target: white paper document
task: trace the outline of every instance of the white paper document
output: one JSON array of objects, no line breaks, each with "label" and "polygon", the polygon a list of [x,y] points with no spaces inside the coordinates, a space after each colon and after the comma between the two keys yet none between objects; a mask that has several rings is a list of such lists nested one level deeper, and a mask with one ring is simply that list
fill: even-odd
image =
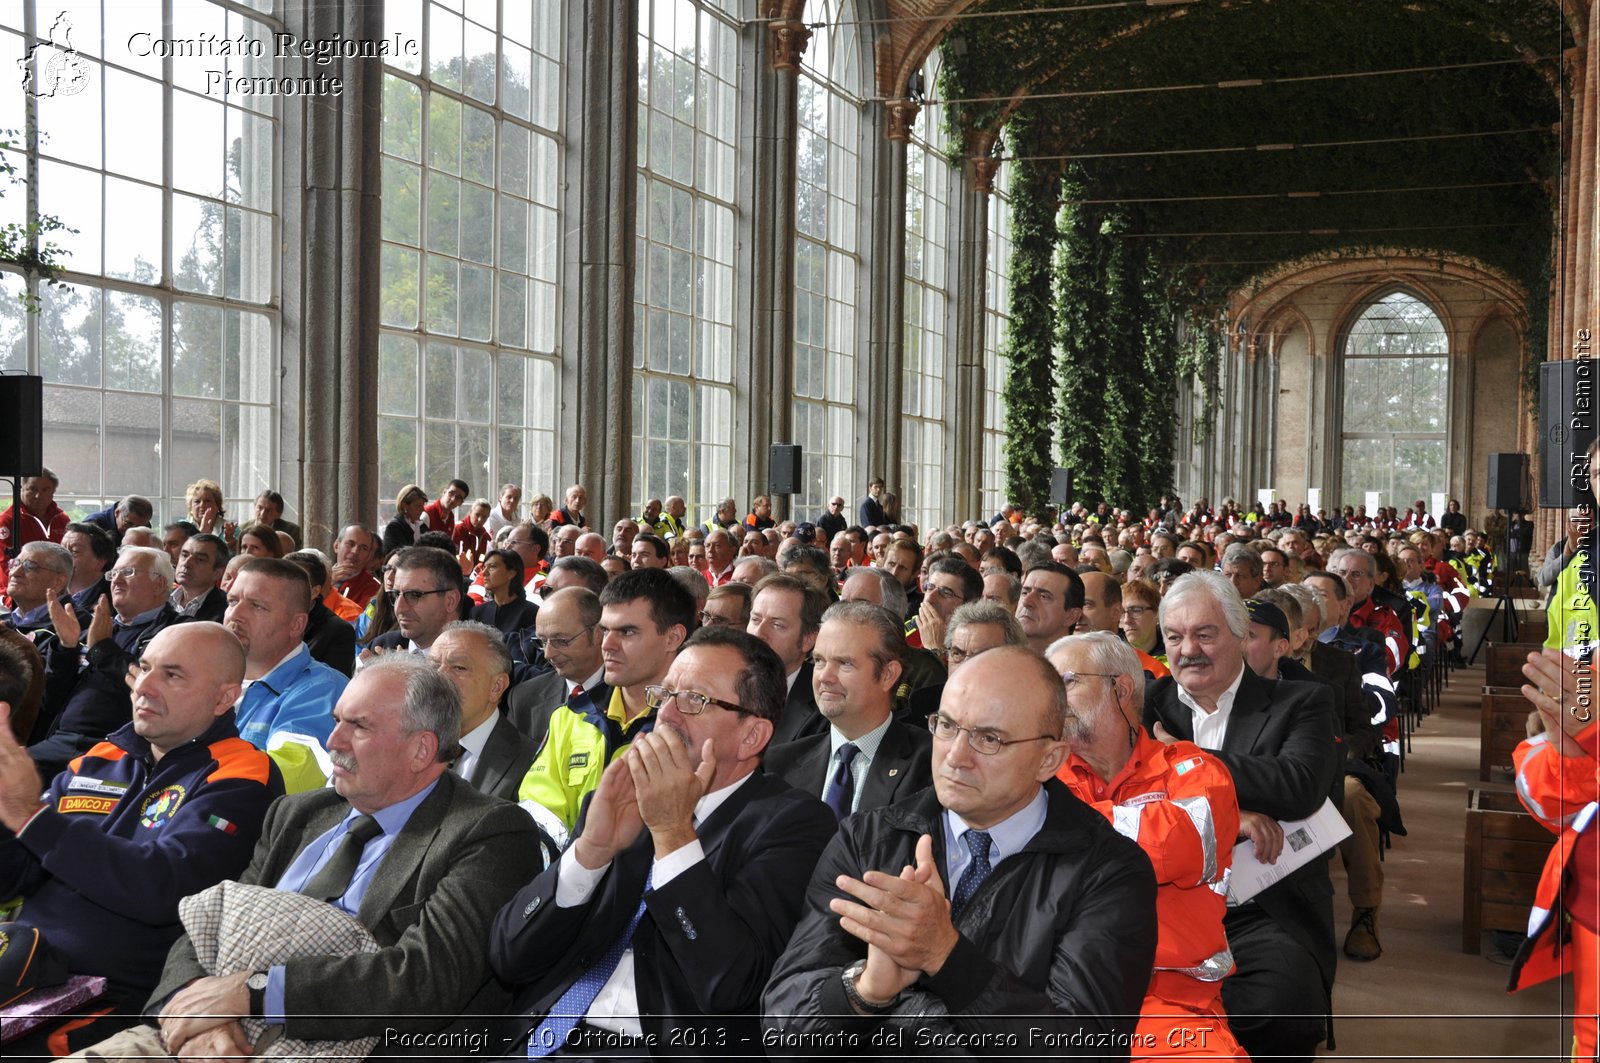
[{"label": "white paper document", "polygon": [[1234,847],[1227,902],[1230,907],[1242,904],[1294,871],[1331,850],[1337,844],[1351,835],[1351,831],[1341,815],[1330,800],[1326,801],[1309,819],[1279,823],[1284,833],[1284,845],[1275,864],[1264,864],[1256,858],[1253,842],[1248,839],[1238,842]]}]

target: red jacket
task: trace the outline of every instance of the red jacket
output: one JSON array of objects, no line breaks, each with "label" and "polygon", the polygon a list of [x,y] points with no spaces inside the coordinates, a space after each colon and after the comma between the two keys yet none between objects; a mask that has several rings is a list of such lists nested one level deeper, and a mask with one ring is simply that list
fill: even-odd
[{"label": "red jacket", "polygon": [[1348,622],[1351,626],[1373,628],[1381,632],[1385,638],[1386,666],[1390,677],[1398,677],[1410,657],[1410,645],[1405,626],[1394,612],[1386,606],[1378,605],[1370,595],[1351,611]]},{"label": "red jacket", "polygon": [[452,533],[456,522],[455,518],[451,512],[444,507],[438,499],[434,499],[425,504],[424,512],[427,516],[427,530],[434,531],[441,531],[448,535]]},{"label": "red jacket", "polygon": [[[61,542],[71,518],[53,501],[42,518],[23,506],[20,524],[20,546],[39,541]],[[4,583],[8,575],[13,534],[17,521],[12,507],[7,507],[0,515],[0,586]]]},{"label": "red jacket", "polygon": [[1207,1003],[1217,996],[1221,979],[1235,967],[1222,924],[1226,909],[1226,885],[1241,816],[1231,775],[1219,759],[1190,742],[1161,743],[1140,730],[1131,757],[1114,779],[1105,781],[1075,753],[1057,774],[1075,796],[1097,810],[1123,835],[1137,842],[1152,862],[1158,887],[1156,908],[1159,933],[1150,993],[1168,1001]]}]

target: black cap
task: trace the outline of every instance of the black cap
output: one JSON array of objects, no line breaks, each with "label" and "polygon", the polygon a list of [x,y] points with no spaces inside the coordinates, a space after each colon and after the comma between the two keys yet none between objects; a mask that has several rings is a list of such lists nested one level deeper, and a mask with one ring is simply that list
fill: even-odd
[{"label": "black cap", "polygon": [[35,988],[57,986],[67,982],[70,974],[66,958],[46,942],[38,929],[24,923],[4,922],[0,924],[0,1008],[13,1003]]},{"label": "black cap", "polygon": [[1249,612],[1251,622],[1267,626],[1276,632],[1278,636],[1286,640],[1290,639],[1289,625],[1286,615],[1279,607],[1269,602],[1254,598],[1244,600],[1244,604]]},{"label": "black cap", "polygon": [[796,535],[806,542],[814,541],[816,530],[816,525],[810,521],[802,522],[796,526]]}]

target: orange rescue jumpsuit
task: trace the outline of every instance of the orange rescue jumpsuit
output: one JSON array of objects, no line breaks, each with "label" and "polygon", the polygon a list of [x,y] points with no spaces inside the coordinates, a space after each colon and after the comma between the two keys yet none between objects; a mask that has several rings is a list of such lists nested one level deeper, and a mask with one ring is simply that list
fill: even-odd
[{"label": "orange rescue jumpsuit", "polygon": [[1141,1010],[1133,1059],[1249,1057],[1230,1032],[1220,994],[1221,980],[1235,968],[1223,926],[1228,876],[1240,818],[1232,776],[1218,759],[1189,742],[1161,743],[1140,730],[1129,760],[1113,780],[1104,780],[1075,753],[1057,774],[1076,796],[1104,815],[1121,834],[1137,842],[1152,861],[1158,885],[1157,904],[1159,935],[1152,979]]}]

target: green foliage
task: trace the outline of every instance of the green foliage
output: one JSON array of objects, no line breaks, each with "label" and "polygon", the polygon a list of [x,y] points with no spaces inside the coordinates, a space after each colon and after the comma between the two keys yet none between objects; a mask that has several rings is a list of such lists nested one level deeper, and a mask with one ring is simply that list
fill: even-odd
[{"label": "green foliage", "polygon": [[[0,224],[0,262],[16,266],[29,280],[40,280],[49,285],[59,285],[64,251],[51,237],[56,233],[77,234],[76,230],[54,215],[29,212],[25,221]],[[0,130],[0,198],[4,198],[7,190],[19,190],[26,184],[18,175],[15,159],[25,150],[25,143],[17,129]],[[37,294],[25,288],[19,296],[28,312],[37,314],[39,307]]]}]

